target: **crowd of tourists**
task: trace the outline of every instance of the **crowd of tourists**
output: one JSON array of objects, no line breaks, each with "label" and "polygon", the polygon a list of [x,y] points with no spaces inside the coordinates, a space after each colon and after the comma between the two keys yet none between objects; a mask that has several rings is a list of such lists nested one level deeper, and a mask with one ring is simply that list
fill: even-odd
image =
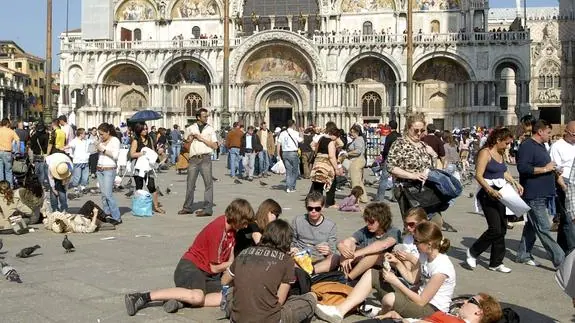
[{"label": "crowd of tourists", "polygon": [[[456,271],[447,253],[451,243],[442,233],[442,214],[462,192],[461,174],[473,171],[478,189],[474,195],[487,223],[487,229],[466,252],[466,265],[472,270],[477,267],[477,257],[491,247],[489,270],[508,274],[513,270],[504,264],[506,230],[510,215],[501,189],[508,185],[529,205],[528,213],[511,215],[527,217],[516,259],[516,263],[538,266],[531,252],[538,237],[557,271],[557,280],[568,295],[575,298],[571,269],[575,257],[571,252],[575,245],[573,222],[575,218],[575,121],[568,123],[561,138],[551,143],[552,126],[544,120],[523,119],[517,136],[509,128],[481,129],[457,129],[443,133],[426,124],[422,115],[413,115],[406,119],[405,131],[400,133],[395,120],[378,130],[385,134],[381,143],[381,157],[372,165],[367,165],[365,132],[366,126],[355,124],[346,132],[331,121],[322,126],[298,127],[293,120],[271,131],[265,122],[246,128],[239,120],[229,129],[218,131],[208,124],[208,110],[198,109],[195,122],[183,129],[176,125],[171,129],[148,127],[144,122],[118,127],[105,123],[91,129],[74,128],[63,115],[48,125],[41,122],[32,124],[5,119],[0,122],[0,233],[27,233],[27,225],[43,222],[46,228],[55,232],[90,232],[115,228],[123,222],[114,192],[118,185],[121,151],[126,151],[136,190],[147,189],[153,197],[153,213],[164,214],[155,178],[156,170],[172,165],[187,172],[185,199],[178,215],[214,216],[214,178],[212,164],[224,153],[230,176],[236,185],[247,185],[256,178],[273,180],[273,172],[283,174],[287,194],[303,189],[306,195],[303,212],[289,223],[281,218],[282,208],[275,199],[266,199],[256,210],[245,199],[235,199],[199,233],[176,267],[174,274],[175,287],[124,295],[128,315],[134,315],[149,303],[161,301],[166,312],[173,313],[185,307],[220,307],[231,322],[308,322],[315,316],[327,322],[341,322],[348,313],[359,313],[377,322],[494,322],[517,315],[486,293],[479,293],[468,298],[454,310]],[[349,237],[338,240],[337,224],[323,213],[329,207],[343,211],[361,213],[365,224]],[[101,204],[88,201],[77,214],[68,214],[68,197],[88,192],[95,186],[101,195]],[[364,175],[367,166],[379,177],[377,194],[369,200]],[[389,203],[398,203],[404,228],[392,227],[392,212]],[[193,203],[198,175],[204,181],[204,195],[201,203]],[[348,184],[350,195],[336,202],[335,192]],[[512,175],[507,166],[512,157],[517,165],[519,181]],[[556,241],[552,238],[549,213],[554,216],[558,233]],[[368,306],[365,301],[374,292],[380,306]]]}]

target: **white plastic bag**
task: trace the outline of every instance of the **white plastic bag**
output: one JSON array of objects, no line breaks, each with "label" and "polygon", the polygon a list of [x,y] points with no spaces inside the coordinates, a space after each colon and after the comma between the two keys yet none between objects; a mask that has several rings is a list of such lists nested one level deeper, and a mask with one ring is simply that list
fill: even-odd
[{"label": "white plastic bag", "polygon": [[271,169],[271,171],[277,174],[285,174],[286,170],[284,164],[282,160],[279,160],[276,164],[275,163]]}]

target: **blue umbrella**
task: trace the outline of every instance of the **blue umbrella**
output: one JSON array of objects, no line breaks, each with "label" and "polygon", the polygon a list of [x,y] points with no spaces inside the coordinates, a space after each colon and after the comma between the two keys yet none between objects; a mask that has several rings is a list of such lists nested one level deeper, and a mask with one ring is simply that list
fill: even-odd
[{"label": "blue umbrella", "polygon": [[150,110],[142,110],[144,111],[139,111],[132,116],[132,117],[128,119],[128,122],[133,123],[150,121],[151,120],[157,120],[162,118],[162,116],[160,113]]}]

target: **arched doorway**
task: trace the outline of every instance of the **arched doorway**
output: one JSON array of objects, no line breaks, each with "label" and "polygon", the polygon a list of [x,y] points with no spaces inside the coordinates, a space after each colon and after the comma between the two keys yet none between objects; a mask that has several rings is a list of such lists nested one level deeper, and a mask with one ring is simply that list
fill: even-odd
[{"label": "arched doorway", "polygon": [[288,93],[284,91],[280,90],[273,93],[268,97],[267,102],[267,107],[269,114],[269,119],[268,123],[271,129],[275,129],[275,127],[282,127],[287,126],[287,121],[293,118],[293,112],[295,103],[292,96]]},{"label": "arched doorway", "polygon": [[[101,104],[105,107],[121,107],[119,118],[125,120],[138,111],[150,108],[148,79],[144,72],[137,67],[129,63],[125,63],[114,67],[108,72],[104,78],[103,87],[110,90],[115,93],[115,97],[109,96],[103,96]],[[109,122],[115,122],[119,120],[106,120],[109,116],[104,116],[104,121]],[[112,118],[116,117],[114,112]]]},{"label": "arched doorway", "polygon": [[173,108],[167,112],[167,116],[174,119],[173,121],[182,124],[189,124],[195,120],[195,112],[200,108],[210,106],[211,89],[210,87],[211,79],[207,70],[199,63],[193,60],[184,60],[173,65],[167,72],[164,79],[165,87],[165,97],[166,105]]},{"label": "arched doorway", "polygon": [[374,57],[365,57],[353,64],[346,73],[345,82],[351,84],[358,86],[358,93],[365,93],[360,97],[361,102],[362,114],[364,122],[375,123],[384,122],[383,118],[386,113],[392,112],[392,108],[395,104],[396,75],[388,64],[381,59]]},{"label": "arched doorway", "polygon": [[520,67],[512,60],[506,60],[496,65],[494,70],[495,88],[494,90],[496,103],[500,108],[500,123],[505,124],[516,124],[521,117],[528,114],[530,110],[521,111],[529,101],[529,82],[521,80],[523,73]]},{"label": "arched doorway", "polygon": [[413,77],[414,83],[414,99],[413,101],[414,111],[425,113],[427,122],[442,125],[450,129],[470,126],[471,121],[471,117],[463,112],[472,105],[471,101],[468,99],[471,95],[469,88],[469,75],[466,69],[460,64],[451,58],[443,57],[432,58],[422,63],[416,70]]}]

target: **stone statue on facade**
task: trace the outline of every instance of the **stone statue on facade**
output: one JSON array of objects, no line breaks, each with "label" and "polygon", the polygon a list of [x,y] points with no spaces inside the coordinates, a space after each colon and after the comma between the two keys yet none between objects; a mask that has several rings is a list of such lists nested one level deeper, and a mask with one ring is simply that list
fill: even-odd
[{"label": "stone statue on facade", "polygon": [[305,31],[306,29],[306,23],[307,21],[305,16],[304,16],[302,11],[300,11],[300,14],[298,19],[299,25],[299,27],[301,31]]},{"label": "stone statue on facade", "polygon": [[315,18],[316,22],[315,29],[317,30],[321,30],[321,25],[322,19],[320,15],[318,13]]},{"label": "stone statue on facade", "polygon": [[167,4],[166,0],[159,0],[157,4],[158,4],[158,6],[161,20],[162,19],[167,19],[166,11],[167,5]]},{"label": "stone statue on facade", "polygon": [[254,31],[259,31],[259,17],[256,15],[255,11],[252,11],[251,16],[251,21],[254,27]]},{"label": "stone statue on facade", "polygon": [[242,17],[241,17],[239,12],[238,11],[234,20],[236,26],[236,30],[240,32],[243,32],[243,21]]}]

